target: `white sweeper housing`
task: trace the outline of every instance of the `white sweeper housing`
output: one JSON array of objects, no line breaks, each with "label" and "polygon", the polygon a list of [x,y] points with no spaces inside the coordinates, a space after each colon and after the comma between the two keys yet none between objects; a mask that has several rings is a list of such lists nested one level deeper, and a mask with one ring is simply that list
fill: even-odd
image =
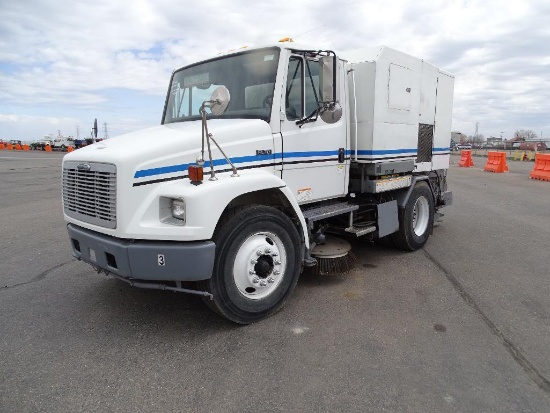
[{"label": "white sweeper housing", "polygon": [[351,124],[351,133],[350,146],[352,159],[362,163],[382,163],[414,160],[416,172],[443,169],[447,169],[449,165],[449,132],[451,126],[454,77],[424,61],[384,46],[380,46],[344,53],[340,56],[348,61],[348,69],[353,70],[349,77]]}]

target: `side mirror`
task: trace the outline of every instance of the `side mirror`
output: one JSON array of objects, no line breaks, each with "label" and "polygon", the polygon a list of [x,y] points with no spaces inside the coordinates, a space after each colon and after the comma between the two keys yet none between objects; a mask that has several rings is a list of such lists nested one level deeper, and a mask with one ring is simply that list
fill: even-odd
[{"label": "side mirror", "polygon": [[323,102],[334,102],[336,99],[336,77],[335,56],[324,56],[319,59],[320,89],[320,100]]},{"label": "side mirror", "polygon": [[336,56],[324,56],[319,59],[320,87],[321,100],[320,117],[326,123],[330,124],[338,122],[342,115],[342,106],[337,102],[336,95],[336,84],[337,80],[336,73]]},{"label": "side mirror", "polygon": [[328,124],[332,124],[337,122],[341,119],[342,115],[342,109],[341,105],[337,102],[324,103],[320,113],[320,116],[323,121]]},{"label": "side mirror", "polygon": [[230,93],[226,86],[220,86],[214,90],[210,98],[210,109],[212,114],[217,116],[223,114],[226,110],[229,104],[230,100]]}]

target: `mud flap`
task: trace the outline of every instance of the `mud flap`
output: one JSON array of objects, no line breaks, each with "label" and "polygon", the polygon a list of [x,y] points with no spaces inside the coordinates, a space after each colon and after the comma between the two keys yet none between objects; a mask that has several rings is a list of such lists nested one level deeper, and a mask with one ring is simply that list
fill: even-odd
[{"label": "mud flap", "polygon": [[381,238],[385,236],[393,233],[399,230],[399,223],[397,201],[393,200],[391,201],[377,205],[378,227],[378,237]]}]

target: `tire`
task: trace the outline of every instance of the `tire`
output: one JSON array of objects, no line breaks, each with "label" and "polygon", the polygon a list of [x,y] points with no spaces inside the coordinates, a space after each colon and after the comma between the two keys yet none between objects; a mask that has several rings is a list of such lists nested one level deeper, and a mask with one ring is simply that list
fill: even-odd
[{"label": "tire", "polygon": [[407,251],[414,251],[423,247],[426,243],[432,230],[434,218],[434,202],[432,193],[427,183],[422,181],[416,183],[405,207],[399,209],[399,229],[396,233],[392,234],[392,238],[396,246],[401,249]]},{"label": "tire", "polygon": [[216,255],[212,277],[208,280],[201,282],[201,287],[213,295],[213,300],[204,299],[208,306],[231,321],[241,324],[250,324],[268,317],[280,309],[295,287],[300,273],[300,240],[297,229],[287,216],[275,208],[264,206],[252,206],[236,211],[224,219],[214,237],[216,245]]}]

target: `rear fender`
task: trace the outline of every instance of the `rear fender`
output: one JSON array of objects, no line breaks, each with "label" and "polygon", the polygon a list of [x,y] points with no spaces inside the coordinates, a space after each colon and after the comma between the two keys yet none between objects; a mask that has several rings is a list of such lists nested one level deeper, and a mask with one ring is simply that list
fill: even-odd
[{"label": "rear fender", "polygon": [[[410,187],[400,190],[398,190],[395,196],[399,208],[405,208],[408,201],[416,183],[420,181],[428,181],[428,176],[420,175],[422,176],[413,176],[412,181]],[[431,191],[430,185],[428,185],[430,188]]]}]

